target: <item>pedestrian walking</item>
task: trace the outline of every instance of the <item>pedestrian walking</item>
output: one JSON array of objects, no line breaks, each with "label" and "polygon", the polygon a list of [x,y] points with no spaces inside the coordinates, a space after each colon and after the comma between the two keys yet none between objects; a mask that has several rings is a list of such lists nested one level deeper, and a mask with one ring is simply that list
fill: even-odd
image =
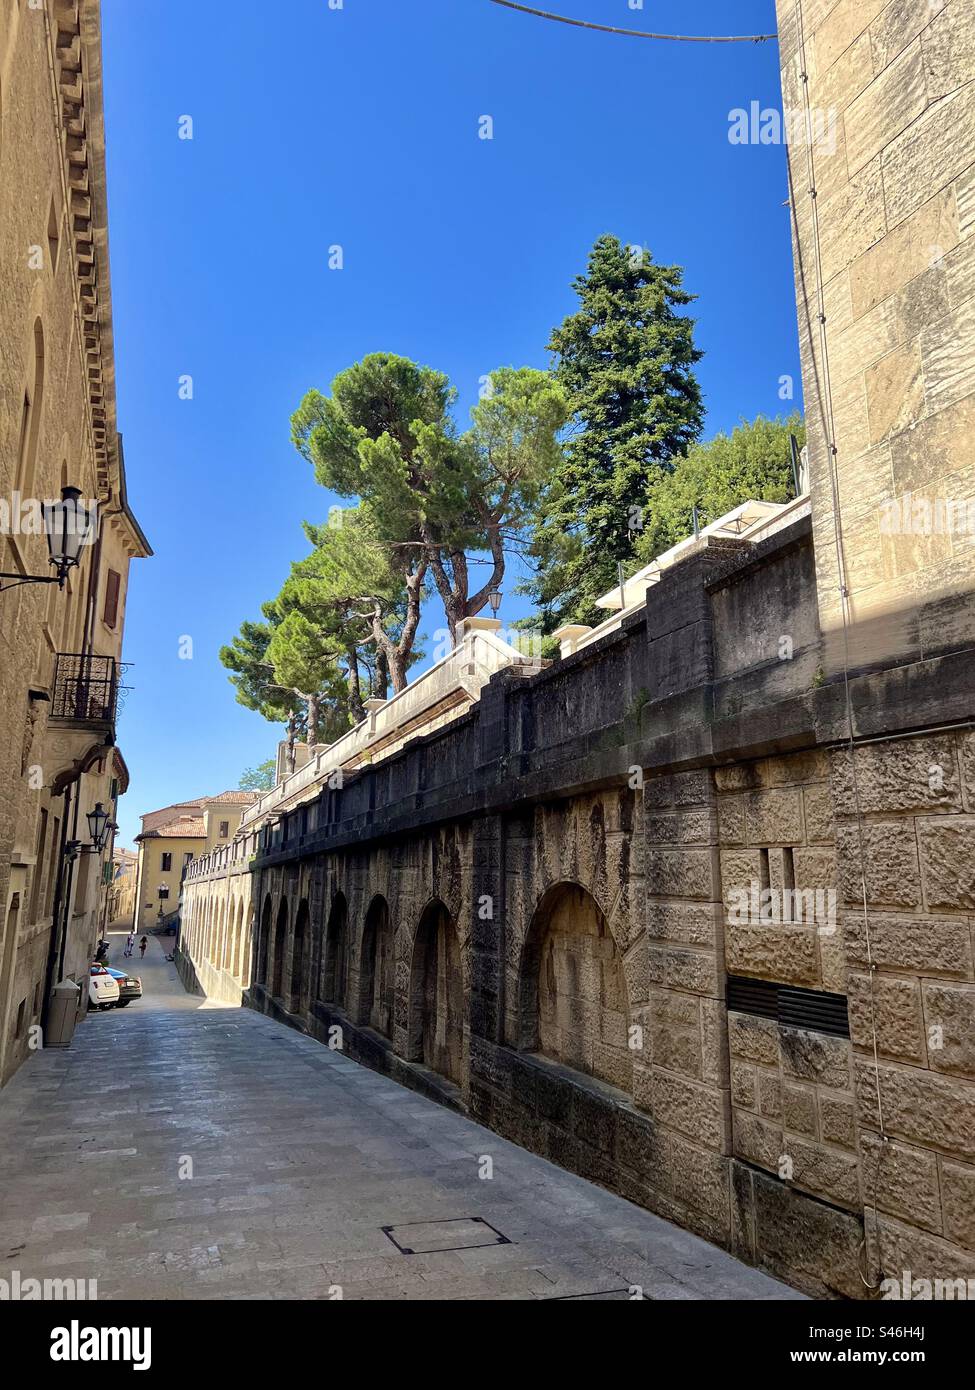
[{"label": "pedestrian walking", "polygon": [[140,942],[140,955],[144,957],[148,942],[147,936],[143,935]]},{"label": "pedestrian walking", "polygon": [[135,938],[134,933],[130,931],[127,937],[124,952],[124,957],[131,957],[133,954],[135,942]]}]

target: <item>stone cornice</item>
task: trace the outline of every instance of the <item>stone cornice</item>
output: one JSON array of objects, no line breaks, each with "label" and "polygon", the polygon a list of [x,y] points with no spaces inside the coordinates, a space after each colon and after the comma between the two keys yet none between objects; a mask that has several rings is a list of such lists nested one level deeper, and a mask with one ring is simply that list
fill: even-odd
[{"label": "stone cornice", "polygon": [[100,21],[98,0],[55,0],[48,13],[48,46],[55,92],[57,126],[62,148],[66,223],[76,285],[75,300],[87,401],[87,413],[97,496],[103,499],[119,495],[120,465],[117,442],[114,350],[108,244]]}]

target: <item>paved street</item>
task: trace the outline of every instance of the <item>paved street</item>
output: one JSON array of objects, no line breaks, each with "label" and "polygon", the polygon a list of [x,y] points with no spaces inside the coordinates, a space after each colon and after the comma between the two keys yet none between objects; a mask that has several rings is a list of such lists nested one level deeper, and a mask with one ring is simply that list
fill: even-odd
[{"label": "paved street", "polygon": [[[651,1299],[798,1298],[791,1290],[676,1227],[502,1140],[494,1134],[254,1012],[207,1006],[183,991],[161,941],[151,939],[145,962],[131,962],[143,979],[146,997],[124,1009],[88,1016],[69,1052],[46,1051],[24,1065],[0,1098],[0,1277],[97,1279],[99,1298],[329,1298],[402,1299],[626,1298],[635,1284]],[[111,964],[121,964],[123,935],[112,934]],[[494,1162],[490,1181],[478,1176],[484,1154]]]}]

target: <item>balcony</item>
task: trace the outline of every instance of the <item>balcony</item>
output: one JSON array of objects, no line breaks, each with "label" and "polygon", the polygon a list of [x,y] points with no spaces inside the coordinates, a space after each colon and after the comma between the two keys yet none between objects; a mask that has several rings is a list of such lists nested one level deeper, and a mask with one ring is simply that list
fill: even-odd
[{"label": "balcony", "polygon": [[58,653],[57,658],[52,705],[49,719],[68,727],[76,727],[102,731],[114,731],[119,691],[117,663],[113,657],[88,654],[74,654]]}]

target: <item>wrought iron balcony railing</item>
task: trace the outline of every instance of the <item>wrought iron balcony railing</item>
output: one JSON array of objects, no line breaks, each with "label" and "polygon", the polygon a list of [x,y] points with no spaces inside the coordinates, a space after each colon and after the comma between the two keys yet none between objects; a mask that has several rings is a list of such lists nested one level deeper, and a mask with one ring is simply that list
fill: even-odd
[{"label": "wrought iron balcony railing", "polygon": [[118,665],[113,657],[88,654],[73,654],[59,653],[57,659],[52,706],[50,719],[104,728],[115,724],[119,692]]}]

